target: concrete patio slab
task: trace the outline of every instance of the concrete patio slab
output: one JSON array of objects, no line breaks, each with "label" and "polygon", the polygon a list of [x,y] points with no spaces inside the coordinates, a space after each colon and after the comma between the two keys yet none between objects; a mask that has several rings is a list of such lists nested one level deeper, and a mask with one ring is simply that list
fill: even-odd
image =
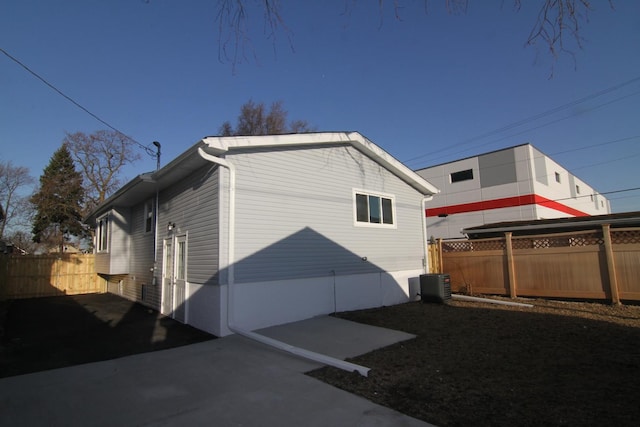
[{"label": "concrete patio slab", "polygon": [[[134,425],[301,426],[427,426],[427,424],[338,389],[303,374],[321,366],[236,335],[227,337],[176,348],[65,368],[0,379],[0,425],[40,426]],[[291,340],[293,345],[308,344],[333,356],[353,355],[386,345],[409,338],[405,333],[385,330],[329,317],[320,317],[306,321],[269,328],[260,332],[275,338]]]}]

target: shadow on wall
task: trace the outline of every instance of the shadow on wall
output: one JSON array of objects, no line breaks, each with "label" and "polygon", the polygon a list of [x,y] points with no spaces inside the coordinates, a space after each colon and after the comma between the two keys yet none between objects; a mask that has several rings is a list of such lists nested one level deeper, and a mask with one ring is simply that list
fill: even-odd
[{"label": "shadow on wall", "polygon": [[[232,269],[234,280],[230,298],[231,321],[234,325],[251,330],[337,312],[402,303],[414,299],[419,290],[419,281],[421,254],[417,254],[412,268],[407,268],[412,261],[397,259],[395,254],[387,253],[379,256],[398,273],[387,272],[365,253],[357,254],[310,228],[306,227],[286,237],[235,262],[232,268],[222,269],[217,276],[222,284],[226,284]],[[200,328],[212,330],[203,324],[210,321],[202,318],[200,311],[208,305],[201,301],[215,301],[222,311],[226,310],[226,286],[216,288],[221,292],[215,297],[209,294],[217,287],[190,285],[196,289],[186,301],[188,322]],[[221,328],[226,331],[226,313],[210,313],[216,316]],[[243,241],[244,247],[252,242]],[[369,252],[380,254],[378,249]],[[183,307],[177,305],[176,312]]]}]

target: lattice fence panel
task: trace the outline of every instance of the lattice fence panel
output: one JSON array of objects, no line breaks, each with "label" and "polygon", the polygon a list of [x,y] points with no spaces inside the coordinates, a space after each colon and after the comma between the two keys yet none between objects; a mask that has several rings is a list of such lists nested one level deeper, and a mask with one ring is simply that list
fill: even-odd
[{"label": "lattice fence panel", "polygon": [[469,241],[442,241],[442,248],[443,252],[469,252],[473,250],[473,243]]},{"label": "lattice fence panel", "polygon": [[640,230],[611,230],[611,236],[613,244],[635,244],[640,243]]}]

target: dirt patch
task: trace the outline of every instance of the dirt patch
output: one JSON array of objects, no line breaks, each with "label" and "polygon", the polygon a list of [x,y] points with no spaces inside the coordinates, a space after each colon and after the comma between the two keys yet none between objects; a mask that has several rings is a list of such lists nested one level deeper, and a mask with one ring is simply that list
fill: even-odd
[{"label": "dirt patch", "polygon": [[212,335],[176,321],[149,308],[112,294],[93,294],[4,301],[0,306],[0,377],[5,377],[111,359],[141,353],[171,348],[212,339]]},{"label": "dirt patch", "polygon": [[600,426],[605,425],[636,426],[640,417],[640,306],[613,306],[597,303],[537,300],[517,300],[535,305],[534,309],[455,301],[448,305],[416,303],[337,314],[341,318],[416,334],[416,338],[349,360],[372,369],[368,378],[331,368],[314,371],[310,375],[333,385],[414,417],[441,426]]}]

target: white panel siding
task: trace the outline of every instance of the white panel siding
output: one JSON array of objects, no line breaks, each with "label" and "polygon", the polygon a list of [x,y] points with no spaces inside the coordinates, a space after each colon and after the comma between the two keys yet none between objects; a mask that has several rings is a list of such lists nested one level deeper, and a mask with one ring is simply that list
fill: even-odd
[{"label": "white panel siding", "polygon": [[[235,277],[237,282],[248,282],[354,274],[420,269],[423,261],[421,213],[420,203],[422,195],[390,172],[351,146],[337,146],[290,150],[255,150],[227,157],[237,168]],[[358,227],[354,225],[353,188],[394,195],[396,209],[395,228]]]}]

